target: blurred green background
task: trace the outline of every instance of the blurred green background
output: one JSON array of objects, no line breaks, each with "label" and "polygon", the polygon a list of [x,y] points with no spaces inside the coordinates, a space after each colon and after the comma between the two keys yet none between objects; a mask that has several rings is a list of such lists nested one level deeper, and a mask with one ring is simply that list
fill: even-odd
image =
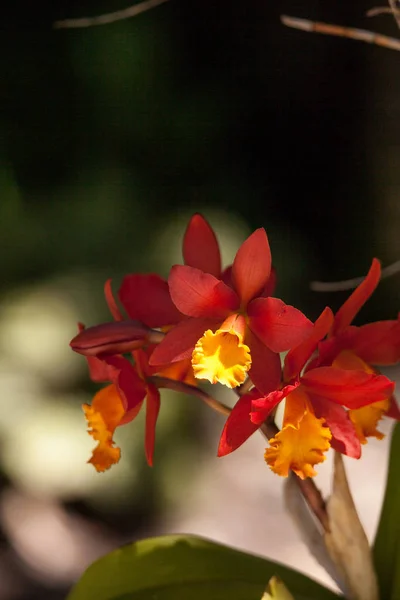
[{"label": "blurred green background", "polygon": [[[218,433],[208,440],[205,409],[171,393],[163,404],[153,471],[144,464],[142,423],[136,422],[118,433],[125,457],[119,466],[100,477],[85,462],[92,447],[79,406],[95,391],[87,379],[85,361],[69,352],[68,342],[75,334],[77,320],[91,325],[109,318],[101,289],[106,278],[113,277],[116,287],[124,273],[155,271],[167,276],[170,265],[181,260],[181,240],[189,215],[199,210],[211,221],[221,241],[226,265],[232,259],[238,244],[256,227],[266,227],[278,273],[278,295],[314,318],[328,302],[335,310],[347,294],[317,294],[309,290],[310,280],[338,280],[365,274],[374,255],[386,265],[400,258],[399,217],[400,102],[399,55],[392,51],[352,41],[302,33],[282,27],[280,13],[369,29],[395,36],[399,35],[390,15],[368,20],[366,3],[299,2],[172,0],[139,17],[92,29],[54,30],[54,20],[112,12],[130,5],[121,1],[62,1],[55,3],[15,2],[4,9],[1,26],[0,139],[0,392],[0,599],[61,599],[84,565],[114,545],[155,530],[167,511],[179,506],[194,476],[193,464],[214,456]],[[359,320],[393,318],[398,311],[398,275],[384,281]]]}]

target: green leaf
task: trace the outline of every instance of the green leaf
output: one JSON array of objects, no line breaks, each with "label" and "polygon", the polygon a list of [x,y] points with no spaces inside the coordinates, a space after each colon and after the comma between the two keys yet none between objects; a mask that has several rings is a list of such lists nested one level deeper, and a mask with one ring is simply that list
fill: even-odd
[{"label": "green leaf", "polygon": [[380,521],[374,545],[374,561],[380,589],[380,597],[384,600],[398,600],[400,596],[400,425],[398,422],[394,429],[391,445],[387,483]]},{"label": "green leaf", "polygon": [[297,600],[337,600],[338,596],[305,576],[282,565],[193,536],[176,535],[147,539],[121,548],[102,558],[89,567],[66,600],[181,600],[260,600],[270,578],[276,574],[287,586]]}]

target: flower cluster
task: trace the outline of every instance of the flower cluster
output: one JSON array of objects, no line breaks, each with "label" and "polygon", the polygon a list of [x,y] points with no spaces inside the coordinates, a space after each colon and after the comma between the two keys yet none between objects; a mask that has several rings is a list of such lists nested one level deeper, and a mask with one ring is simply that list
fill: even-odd
[{"label": "flower cluster", "polygon": [[[377,366],[394,364],[400,360],[400,319],[376,322],[359,327],[352,325],[353,319],[378,285],[381,273],[379,261],[374,259],[368,274],[335,315],[327,307],[314,324],[299,310],[273,296],[276,279],[265,229],[257,229],[239,248],[232,265],[222,269],[219,245],[213,229],[201,215],[193,215],[183,239],[184,264],[173,266],[167,281],[155,274],[131,274],[124,278],[118,292],[119,304],[113,295],[110,280],[105,284],[105,296],[114,321],[86,329],[80,323],[79,333],[71,342],[72,349],[86,356],[92,381],[107,383],[94,397],[92,404],[83,407],[89,426],[89,432],[97,443],[90,461],[98,471],[104,471],[120,459],[120,449],[114,446],[113,435],[116,428],[133,420],[146,402],[145,449],[148,464],[153,465],[156,423],[161,401],[160,389],[167,386],[194,394],[202,380],[222,384],[237,391],[238,399],[225,424],[219,444],[218,455],[223,456],[238,448],[252,434],[266,423],[273,423],[277,406],[285,400],[282,429],[270,438],[264,460],[276,474],[286,476],[293,470],[301,479],[315,475],[314,465],[323,461],[329,447],[354,458],[361,456],[361,447],[370,435],[382,439],[377,425],[383,414],[398,419],[400,414],[394,396],[394,383],[378,372]],[[280,355],[287,352],[282,367]]]}]

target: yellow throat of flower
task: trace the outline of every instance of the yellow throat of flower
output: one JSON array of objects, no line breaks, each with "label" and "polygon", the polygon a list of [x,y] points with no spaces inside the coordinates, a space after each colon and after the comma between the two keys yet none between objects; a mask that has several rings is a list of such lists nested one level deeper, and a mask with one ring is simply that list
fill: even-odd
[{"label": "yellow throat of flower", "polygon": [[251,357],[249,347],[243,343],[243,337],[238,333],[232,329],[229,331],[222,329],[218,329],[214,334],[211,330],[207,330],[201,338],[197,342],[192,355],[192,365],[195,377],[199,379],[204,379],[208,380],[212,383],[221,383],[230,388],[236,387],[244,382],[247,373],[251,366]]}]

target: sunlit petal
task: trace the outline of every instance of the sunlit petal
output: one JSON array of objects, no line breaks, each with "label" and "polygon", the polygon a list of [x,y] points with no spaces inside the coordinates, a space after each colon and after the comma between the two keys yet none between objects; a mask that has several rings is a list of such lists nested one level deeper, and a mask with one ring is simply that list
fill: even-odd
[{"label": "sunlit petal", "polygon": [[374,258],[368,274],[362,282],[353,292],[336,313],[332,333],[334,335],[342,331],[348,326],[349,326],[356,315],[375,290],[380,280],[381,272],[380,262],[375,258]]},{"label": "sunlit petal", "polygon": [[144,323],[149,327],[161,327],[174,324],[180,321],[183,317],[174,304],[170,296],[168,282],[156,274],[132,274],[124,277],[119,292],[119,297],[130,318],[135,319]]},{"label": "sunlit petal", "polygon": [[275,352],[283,352],[299,344],[309,335],[312,328],[312,324],[301,311],[285,303],[279,299],[269,297],[267,298],[258,298],[252,301],[248,307],[249,327],[266,346]]},{"label": "sunlit petal", "polygon": [[191,357],[195,344],[205,331],[209,329],[216,330],[220,324],[221,320],[209,319],[202,319],[188,318],[173,327],[166,335],[163,341],[154,350],[149,360],[150,365],[160,365],[164,366],[169,363],[180,361]]},{"label": "sunlit petal", "polygon": [[190,220],[184,236],[183,245],[183,256],[186,265],[199,269],[204,272],[219,278],[221,274],[221,259],[218,241],[212,228],[206,220],[199,214],[195,214]]},{"label": "sunlit petal", "polygon": [[349,416],[355,428],[357,434],[362,445],[367,443],[367,437],[374,437],[380,440],[384,438],[384,434],[377,429],[378,422],[388,410],[390,402],[389,398],[355,410],[349,410]]},{"label": "sunlit petal", "polygon": [[326,307],[314,324],[306,339],[289,351],[285,358],[284,367],[284,380],[289,381],[300,374],[304,366],[311,356],[317,347],[318,343],[328,332],[333,322],[333,314],[330,308]]},{"label": "sunlit petal", "polygon": [[224,319],[233,311],[239,308],[239,300],[235,292],[222,281],[213,276],[198,269],[187,266],[179,265],[175,265],[171,270],[168,281],[171,297],[176,307],[184,314],[191,317],[216,318]]},{"label": "sunlit petal", "polygon": [[243,242],[236,255],[232,267],[232,282],[240,298],[242,307],[247,307],[248,302],[262,292],[268,281],[271,269],[271,254],[267,235],[264,229],[258,229]]},{"label": "sunlit petal", "polygon": [[249,419],[253,401],[263,395],[257,389],[253,389],[247,394],[240,397],[233,408],[226,422],[221,435],[218,451],[218,456],[224,456],[232,452],[241,446],[254,432],[258,430],[259,425],[254,423]]},{"label": "sunlit petal", "polygon": [[279,387],[282,373],[281,362],[279,354],[273,352],[258,339],[256,335],[252,333],[250,329],[247,329],[245,343],[249,346],[252,360],[252,363],[249,375],[254,384],[263,394],[267,394]]}]

